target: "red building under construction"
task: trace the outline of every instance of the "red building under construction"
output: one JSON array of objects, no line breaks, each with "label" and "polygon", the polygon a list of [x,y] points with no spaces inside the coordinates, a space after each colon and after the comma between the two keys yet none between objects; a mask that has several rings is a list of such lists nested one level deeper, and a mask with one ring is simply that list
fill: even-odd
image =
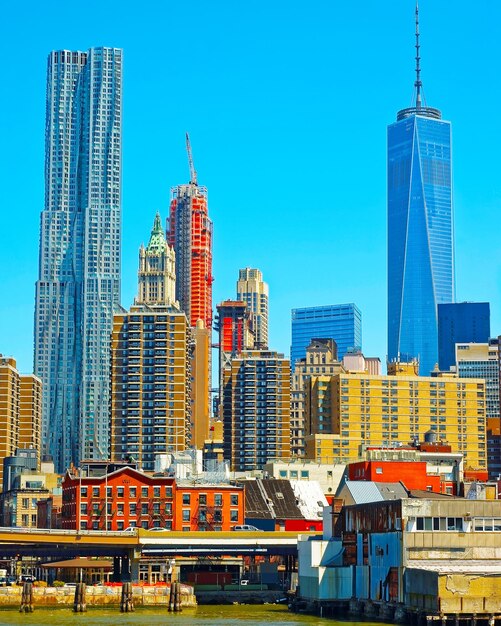
[{"label": "red building under construction", "polygon": [[199,320],[203,320],[206,329],[210,329],[212,325],[212,223],[208,215],[208,206],[207,189],[197,184],[197,175],[193,165],[188,135],[187,144],[190,172],[190,183],[172,187],[171,196],[168,242],[174,249],[176,257],[176,297],[193,328]]}]

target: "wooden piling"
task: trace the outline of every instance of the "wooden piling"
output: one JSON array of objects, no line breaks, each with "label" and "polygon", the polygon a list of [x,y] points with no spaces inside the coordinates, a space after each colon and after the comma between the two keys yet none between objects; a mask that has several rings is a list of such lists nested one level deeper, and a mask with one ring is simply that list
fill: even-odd
[{"label": "wooden piling", "polygon": [[175,582],[171,582],[170,588],[169,599],[168,607],[168,611],[171,612],[174,610],[174,596]]},{"label": "wooden piling", "polygon": [[86,612],[86,583],[77,583],[75,590],[73,610],[75,612]]},{"label": "wooden piling", "polygon": [[30,582],[24,582],[23,587],[21,601],[20,612],[33,612],[34,608],[33,595],[33,584]]},{"label": "wooden piling", "polygon": [[181,586],[179,582],[176,582],[174,602],[174,612],[182,612],[181,599]]},{"label": "wooden piling", "polygon": [[124,582],[122,585],[122,593],[120,607],[120,612],[131,612],[135,611],[133,601],[132,582]]}]

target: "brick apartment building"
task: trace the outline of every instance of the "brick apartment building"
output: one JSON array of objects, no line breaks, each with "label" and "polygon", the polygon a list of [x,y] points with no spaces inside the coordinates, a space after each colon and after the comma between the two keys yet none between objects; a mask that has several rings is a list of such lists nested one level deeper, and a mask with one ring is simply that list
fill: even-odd
[{"label": "brick apartment building", "polygon": [[244,491],[242,486],[226,484],[221,485],[176,483],[174,477],[149,475],[128,466],[124,466],[99,476],[80,476],[67,473],[63,481],[62,512],[62,527],[66,529],[121,531],[131,527],[147,529],[160,528],[176,531],[231,530],[233,526],[244,522]]}]

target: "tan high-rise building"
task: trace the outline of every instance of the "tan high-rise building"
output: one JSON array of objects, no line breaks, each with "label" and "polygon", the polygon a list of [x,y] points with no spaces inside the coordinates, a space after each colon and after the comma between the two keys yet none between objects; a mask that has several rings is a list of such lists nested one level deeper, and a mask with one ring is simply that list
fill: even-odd
[{"label": "tan high-rise building", "polygon": [[37,467],[40,467],[40,458],[42,427],[42,381],[33,375],[20,375],[20,382],[19,421],[19,437],[18,448],[33,449],[37,450]]},{"label": "tan high-rise building", "polygon": [[173,252],[167,243],[157,214],[148,247],[140,249],[138,280],[138,294],[135,305],[129,311],[123,310],[114,316],[112,339],[111,432],[111,457],[114,461],[133,456],[143,470],[154,471],[155,455],[182,451],[193,444],[192,403],[192,363],[194,347],[193,335],[185,315],[174,300],[175,288],[175,274],[173,270]]},{"label": "tan high-rise building", "polygon": [[32,447],[36,449],[39,455],[41,442],[40,436],[42,403],[42,383],[35,375],[22,375],[18,372],[15,359],[11,357],[0,357],[0,490],[3,484],[3,461],[5,457],[13,456],[17,448],[24,447]]},{"label": "tan high-rise building", "polygon": [[239,278],[237,282],[237,299],[246,302],[249,309],[253,313],[255,326],[255,347],[259,349],[268,349],[268,302],[269,292],[267,283],[263,282],[262,272],[258,269],[246,268],[239,270]]},{"label": "tan high-rise building", "polygon": [[160,216],[157,212],[147,248],[141,245],[139,253],[138,294],[135,300],[135,305],[150,305],[179,306],[175,299],[175,254],[173,249],[168,245],[162,228]]},{"label": "tan high-rise building", "polygon": [[222,401],[221,405],[224,434],[224,458],[230,461],[232,471],[249,471],[262,468],[265,463],[271,459],[290,457],[290,361],[276,352],[257,350],[249,350],[233,355],[224,368],[223,373]]},{"label": "tan high-rise building", "polygon": [[337,359],[337,346],[334,339],[311,339],[310,345],[306,348],[306,357],[297,361],[292,376],[291,403],[291,457],[305,457],[305,444],[304,440],[305,428],[305,384],[310,377],[319,375],[330,376],[344,371],[343,366]]},{"label": "tan high-rise building", "polygon": [[463,454],[465,469],[481,470],[486,468],[486,440],[485,381],[470,378],[434,377],[417,376],[417,364],[389,363],[389,372],[393,375],[379,376],[362,373],[341,373],[334,376],[311,376],[306,389],[306,458],[345,462],[359,459],[362,445],[383,446],[395,446],[422,439],[427,430],[434,432],[439,440],[447,441],[452,450]]},{"label": "tan high-rise building", "polygon": [[209,370],[211,343],[211,331],[205,328],[203,320],[198,320],[192,331],[194,343],[192,362],[192,430],[191,444],[198,449],[203,449],[206,440],[209,434],[210,416],[210,401]]}]

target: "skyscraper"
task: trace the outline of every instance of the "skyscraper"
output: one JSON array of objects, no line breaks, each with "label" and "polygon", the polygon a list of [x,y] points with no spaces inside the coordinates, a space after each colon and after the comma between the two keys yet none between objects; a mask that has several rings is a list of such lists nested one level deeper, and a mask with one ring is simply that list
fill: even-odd
[{"label": "skyscraper", "polygon": [[174,306],[178,309],[178,304],[175,300],[175,253],[168,245],[162,228],[160,215],[157,211],[147,248],[141,245],[139,255],[138,288],[138,295],[135,300],[136,305],[159,305]]},{"label": "skyscraper", "polygon": [[139,247],[138,295],[130,311],[122,310],[114,315],[111,355],[112,366],[111,389],[111,458],[117,461],[131,455],[145,471],[154,471],[156,455],[182,451],[192,444],[192,408],[191,361],[193,354],[193,337],[185,316],[174,299],[175,288],[174,253],[165,238],[159,215],[157,213],[148,245]]},{"label": "skyscraper", "polygon": [[246,302],[250,310],[253,313],[255,322],[255,336],[256,348],[261,349],[267,349],[268,345],[268,285],[263,281],[262,272],[258,269],[246,268],[239,270],[239,278],[237,282],[237,299]]},{"label": "skyscraper", "polygon": [[17,448],[27,447],[34,447],[35,469],[40,459],[40,427],[42,404],[42,383],[35,375],[21,375],[17,369],[15,358],[7,357],[0,354],[0,422],[1,426],[0,431],[0,491],[3,484],[3,464],[4,458],[15,455]]},{"label": "skyscraper", "polygon": [[222,399],[222,412],[224,439],[224,458],[229,460],[232,471],[250,471],[261,468],[270,459],[290,457],[290,421],[291,409],[290,386],[290,363],[283,355],[273,351],[245,350],[233,355],[226,363],[223,370]]},{"label": "skyscraper", "polygon": [[479,408],[485,405],[487,436],[487,462],[490,478],[495,479],[501,474],[501,434],[500,385],[501,361],[500,338],[492,338],[482,343],[457,343],[455,347],[456,373],[459,378],[478,378],[485,384],[485,395],[480,401]]},{"label": "skyscraper", "polygon": [[291,457],[304,457],[305,453],[305,388],[310,377],[318,374],[331,376],[344,371],[342,363],[337,360],[337,345],[333,339],[319,339],[313,338],[307,348],[305,357],[297,362],[291,380]]},{"label": "skyscraper", "polygon": [[71,462],[78,464],[81,458],[107,458],[109,443],[109,354],[113,310],[120,298],[121,160],[122,92],[122,52],[119,48],[91,48],[88,52],[56,51],[51,53],[48,60],[45,151],[45,206],[41,216],[40,235],[39,278],[36,284],[34,371],[43,381],[43,430],[44,452],[53,456],[57,471],[64,471]]},{"label": "skyscraper", "polygon": [[201,319],[208,330],[212,327],[212,223],[208,215],[208,203],[207,188],[198,185],[196,172],[193,165],[188,134],[187,136],[187,146],[190,169],[190,183],[172,187],[170,211],[168,241],[175,251],[176,259],[176,296],[181,308],[185,312],[192,327]]},{"label": "skyscraper", "polygon": [[297,360],[305,358],[306,350],[312,339],[334,339],[338,349],[338,359],[342,359],[348,348],[361,348],[362,337],[361,318],[361,312],[355,304],[346,304],[342,305],[331,305],[296,309],[292,309],[292,334],[291,357],[291,367],[294,371]]},{"label": "skyscraper", "polygon": [[428,375],[438,362],[437,304],[454,301],[454,267],[451,150],[451,122],[442,120],[440,110],[422,104],[422,85],[420,74],[418,11],[416,6],[416,62],[415,105],[397,112],[397,121],[388,127],[388,360],[419,358],[421,374]]},{"label": "skyscraper", "polygon": [[440,371],[446,371],[456,364],[456,343],[487,343],[490,337],[490,306],[488,302],[479,303],[467,302],[460,303],[438,304],[438,345],[439,367]]}]

